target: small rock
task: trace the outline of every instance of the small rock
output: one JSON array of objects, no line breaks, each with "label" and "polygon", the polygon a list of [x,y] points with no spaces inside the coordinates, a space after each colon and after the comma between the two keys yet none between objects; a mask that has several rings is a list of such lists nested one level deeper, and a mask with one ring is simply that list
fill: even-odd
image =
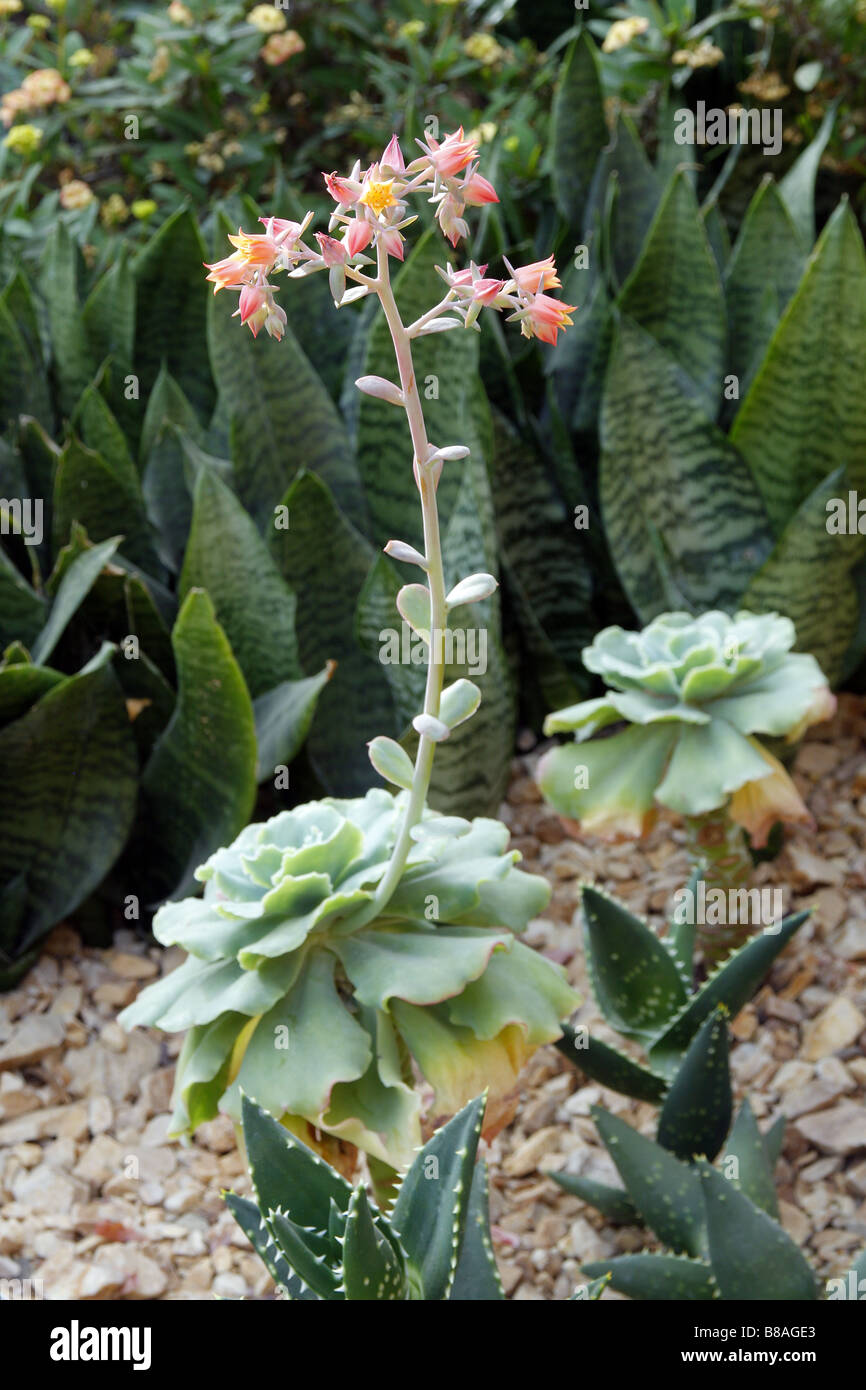
[{"label": "small rock", "polygon": [[221,1114],[198,1126],[196,1133],[196,1140],[209,1151],[218,1154],[226,1154],[236,1149],[236,1138],[233,1123],[227,1115]]},{"label": "small rock", "polygon": [[99,1134],[89,1145],[73,1170],[74,1175],[100,1187],[111,1178],[121,1172],[124,1154],[122,1146],[113,1138],[106,1134]]},{"label": "small rock", "polygon": [[83,991],[80,985],[67,983],[58,991],[53,1002],[49,1013],[57,1015],[63,1019],[71,1019],[79,1012],[83,1001]]},{"label": "small rock", "polygon": [[87,1132],[87,1113],[83,1105],[68,1105],[43,1108],[27,1113],[0,1125],[0,1147],[20,1142],[27,1142],[56,1137],[83,1138]]},{"label": "small rock", "polygon": [[859,960],[866,959],[866,921],[859,918],[852,918],[846,923],[842,933],[833,943],[834,950],[838,952],[843,958],[850,960]]},{"label": "small rock", "polygon": [[109,1099],[102,1095],[95,1095],[90,1098],[87,1109],[89,1129],[92,1135],[102,1134],[109,1131],[113,1123],[114,1117],[113,1108]]},{"label": "small rock", "polygon": [[159,972],[157,964],[148,957],[120,951],[114,951],[108,956],[107,963],[112,973],[126,980],[140,980],[154,978]]},{"label": "small rock", "polygon": [[212,1289],[214,1293],[226,1298],[245,1298],[248,1293],[247,1285],[242,1276],[236,1273],[227,1272],[218,1274],[213,1280]]},{"label": "small rock", "polygon": [[105,1004],[114,1008],[124,1008],[135,999],[139,990],[139,984],[135,981],[107,981],[96,987],[93,992],[93,999],[98,1004]]},{"label": "small rock", "polygon": [[781,1223],[785,1231],[789,1234],[796,1244],[802,1246],[806,1241],[810,1233],[810,1223],[800,1208],[783,1200],[779,1200],[779,1214]]},{"label": "small rock", "polygon": [[831,1109],[803,1116],[796,1121],[796,1129],[811,1143],[820,1149],[830,1153],[847,1154],[866,1147],[866,1107],[849,1102],[843,1102]]},{"label": "small rock", "polygon": [[776,1091],[783,1093],[803,1086],[811,1080],[813,1075],[813,1067],[802,1061],[793,1059],[780,1066],[774,1078],[773,1084]]},{"label": "small rock", "polygon": [[503,1170],[508,1176],[517,1177],[526,1176],[537,1168],[539,1161],[556,1147],[561,1137],[561,1132],[558,1126],[548,1126],[537,1131],[529,1138],[523,1141],[506,1159],[503,1165]]},{"label": "small rock", "polygon": [[866,1018],[847,996],[841,994],[805,1027],[802,1054],[807,1061],[816,1061],[849,1046],[866,1026]]},{"label": "small rock", "polygon": [[29,1171],[23,1171],[14,1179],[12,1189],[15,1200],[23,1206],[45,1213],[68,1213],[75,1202],[84,1201],[89,1197],[89,1189],[86,1183],[47,1163],[43,1163]]},{"label": "small rock", "polygon": [[792,876],[795,884],[800,887],[809,887],[823,884],[839,887],[845,882],[845,862],[825,859],[803,845],[795,841],[790,843],[787,848],[793,872]]},{"label": "small rock", "polygon": [[63,1043],[65,1032],[63,1020],[55,1014],[29,1015],[14,1031],[11,1038],[0,1048],[0,1071],[25,1067],[33,1064]]},{"label": "small rock", "polygon": [[841,1087],[820,1079],[803,1086],[787,1092],[782,1101],[781,1108],[784,1114],[790,1119],[825,1108],[841,1095]]},{"label": "small rock", "polygon": [[101,1029],[100,1040],[115,1053],[122,1053],[127,1050],[128,1042],[128,1036],[116,1020],[112,1020]]}]

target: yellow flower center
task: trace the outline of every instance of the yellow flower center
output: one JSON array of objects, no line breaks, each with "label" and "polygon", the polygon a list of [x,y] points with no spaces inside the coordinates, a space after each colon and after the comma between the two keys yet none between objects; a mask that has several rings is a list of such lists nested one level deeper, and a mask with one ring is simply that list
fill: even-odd
[{"label": "yellow flower center", "polygon": [[393,195],[392,190],[393,180],[370,182],[359,200],[367,206],[378,216],[386,209],[396,205],[397,201]]}]

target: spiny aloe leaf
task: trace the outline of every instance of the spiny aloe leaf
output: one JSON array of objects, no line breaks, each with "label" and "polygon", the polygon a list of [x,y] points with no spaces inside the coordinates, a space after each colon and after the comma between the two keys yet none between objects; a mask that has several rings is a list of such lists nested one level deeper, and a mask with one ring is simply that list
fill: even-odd
[{"label": "spiny aloe leaf", "polygon": [[780,1225],[703,1160],[696,1163],[705,1203],[709,1257],[721,1297],[730,1300],[813,1300],[818,1298],[815,1275],[802,1253]]},{"label": "spiny aloe leaf", "polygon": [[836,684],[842,674],[847,652],[858,629],[861,607],[855,568],[866,551],[866,537],[846,531],[839,534],[828,531],[828,506],[838,498],[847,513],[848,479],[844,469],[838,469],[820,482],[791,518],[770,557],[752,578],[742,600],[743,607],[757,613],[780,611],[791,618],[797,630],[797,649],[814,655],[831,684]]},{"label": "spiny aloe leaf", "polygon": [[728,1053],[727,1009],[720,1005],[706,1019],[694,1037],[666,1096],[660,1113],[657,1134],[658,1142],[684,1160],[689,1160],[697,1153],[706,1155],[711,1161],[721,1148],[730,1127],[732,1111],[732,1097]]},{"label": "spiny aloe leaf", "polygon": [[809,911],[791,915],[783,921],[775,934],[765,931],[749,940],[726,960],[692,997],[666,1031],[650,1049],[650,1062],[668,1077],[675,1069],[695,1032],[719,1003],[723,1003],[733,1018],[754,993],[773,961],[807,918]]},{"label": "spiny aloe leaf", "polygon": [[385,1238],[374,1222],[365,1188],[360,1185],[353,1191],[346,1217],[342,1253],[345,1297],[349,1300],[384,1301],[402,1301],[408,1297],[408,1287],[404,1260],[395,1246]]},{"label": "spiny aloe leaf", "polygon": [[639,1224],[641,1220],[640,1214],[624,1189],[610,1186],[584,1176],[559,1172],[547,1171],[546,1175],[569,1193],[592,1205],[609,1220],[627,1224]]},{"label": "spiny aloe leaf", "polygon": [[344,1299],[334,1253],[331,1257],[312,1248],[311,1239],[316,1234],[321,1239],[321,1233],[310,1233],[298,1226],[284,1212],[274,1211],[267,1216],[268,1227],[284,1259],[308,1288],[322,1300],[339,1301]]},{"label": "spiny aloe leaf", "polygon": [[642,1136],[618,1117],[593,1106],[592,1114],[599,1132],[622,1178],[629,1195],[644,1220],[661,1240],[676,1252],[701,1257],[706,1253],[705,1219],[700,1182],[694,1170],[659,1145]]},{"label": "spiny aloe leaf", "polygon": [[449,1296],[450,1301],[499,1301],[504,1299],[504,1293],[494,1253],[490,1231],[488,1177],[487,1165],[480,1159],[474,1166],[463,1242],[460,1251],[456,1272]]},{"label": "spiny aloe leaf", "polygon": [[481,1096],[472,1101],[436,1132],[420,1152],[403,1180],[391,1217],[391,1225],[398,1234],[419,1282],[425,1301],[447,1300],[452,1287],[465,1231],[475,1159],[486,1099]]},{"label": "spiny aloe leaf", "polygon": [[603,1291],[610,1283],[610,1276],[606,1274],[601,1277],[593,1280],[588,1284],[580,1284],[568,1301],[598,1301]]},{"label": "spiny aloe leaf", "polygon": [[596,46],[585,30],[570,46],[561,65],[552,113],[552,140],[551,161],[554,197],[561,212],[572,228],[579,225],[595,167],[600,153],[608,139]]},{"label": "spiny aloe leaf", "polygon": [[709,245],[695,196],[685,172],[675,173],[653,219],[639,260],[623,288],[618,301],[620,309],[645,330],[674,358],[698,389],[701,404],[709,419],[715,416],[721,389],[726,343],[726,324],[724,300],[717,267]]},{"label": "spiny aloe leaf", "polygon": [[662,1301],[708,1301],[719,1297],[711,1266],[704,1261],[669,1254],[644,1252],[639,1254],[619,1256],[607,1261],[595,1261],[583,1266],[584,1272],[591,1275],[609,1273],[611,1288],[634,1299]]},{"label": "spiny aloe leaf", "polygon": [[[693,992],[694,964],[694,953],[696,934],[696,923],[693,919],[695,914],[684,912],[682,921],[678,921],[675,912],[673,920],[669,923],[667,936],[662,940],[671,953],[678,967],[687,995]],[[692,871],[685,889],[685,903],[696,901],[697,886],[701,875],[700,866],[696,866]]]},{"label": "spiny aloe leaf", "polygon": [[[679,365],[632,320],[621,319],[608,366],[600,423],[601,446],[600,497],[605,528],[616,567],[630,600],[645,621],[669,607],[670,580],[674,580],[687,603],[696,609],[737,608],[745,575],[750,573],[771,553],[772,537],[759,493],[740,454],[688,393]],[[661,570],[654,536],[663,537],[671,575]]]},{"label": "spiny aloe leaf", "polygon": [[658,1102],[665,1093],[667,1083],[664,1078],[653,1073],[623,1053],[586,1033],[577,1033],[568,1023],[562,1023],[563,1036],[554,1044],[569,1061],[594,1080],[614,1091],[652,1102]]},{"label": "spiny aloe leaf", "polygon": [[596,1000],[607,1020],[626,1036],[641,1040],[654,1038],[685,1004],[687,996],[676,965],[660,940],[648,926],[614,899],[587,884],[582,887],[582,904],[586,929],[585,949]]},{"label": "spiny aloe leaf", "polygon": [[[749,1100],[745,1097],[725,1146],[721,1167],[730,1180],[754,1203],[774,1219],[778,1219],[778,1205],[773,1177],[773,1165],[770,1161],[765,1140],[758,1128]],[[728,1174],[727,1165],[730,1159],[735,1160],[735,1170]]]},{"label": "spiny aloe leaf", "polygon": [[231,1191],[223,1193],[223,1200],[248,1238],[284,1297],[291,1301],[318,1301],[317,1297],[293,1272],[290,1266],[281,1254],[255,1203]]},{"label": "spiny aloe leaf", "polygon": [[[856,219],[844,199],[825,226],[801,283],[778,326],[763,361],[738,412],[731,431],[731,441],[745,458],[764,500],[775,534],[780,535],[791,516],[832,469],[847,467],[855,488],[866,491],[866,400],[860,386],[866,374],[866,256]],[[819,340],[825,349],[816,356],[811,347]]]},{"label": "spiny aloe leaf", "polygon": [[245,1093],[242,1098],[242,1120],[244,1137],[254,1188],[262,1210],[267,1212],[281,1208],[287,1211],[298,1224],[320,1230],[328,1228],[331,1202],[342,1212],[348,1211],[353,1189],[336,1171]]}]

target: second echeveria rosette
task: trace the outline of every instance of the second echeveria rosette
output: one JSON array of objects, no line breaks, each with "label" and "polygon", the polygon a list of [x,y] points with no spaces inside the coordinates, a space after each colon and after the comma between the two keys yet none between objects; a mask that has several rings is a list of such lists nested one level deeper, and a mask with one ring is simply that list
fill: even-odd
[{"label": "second echeveria rosette", "polygon": [[[798,739],[809,725],[832,716],[836,701],[818,664],[811,655],[791,651],[796,633],[790,620],[775,614],[743,613],[710,612],[697,617],[684,613],[663,614],[638,633],[611,626],[600,633],[583,654],[584,664],[610,687],[602,696],[550,714],[544,726],[547,734],[574,731],[576,742],[549,750],[539,766],[538,777],[543,793],[559,813],[578,821],[585,832],[611,838],[645,833],[659,804],[687,817],[696,817],[726,806],[729,817],[748,831],[756,848],[762,846],[776,820],[809,822],[809,813],[787,772],[755,735]],[[595,739],[606,726],[620,723],[630,726]]]},{"label": "second echeveria rosette", "polygon": [[489,1085],[488,1124],[495,1129],[523,1064],[536,1047],[561,1035],[559,1022],[578,1002],[560,970],[514,937],[546,905],[550,892],[544,880],[516,869],[517,852],[505,852],[509,832],[498,821],[424,814],[400,882],[382,914],[365,923],[362,914],[385,870],[399,825],[403,796],[376,789],[360,799],[318,801],[246,828],[232,845],[217,852],[197,871],[205,896],[164,905],[153,922],[156,939],[190,952],[183,965],[143,992],[123,1016],[124,1027],[148,1024],[170,1031],[189,1029],[177,1066],[172,1131],[186,1132],[222,1110],[237,1118],[242,1089],[279,1118],[302,1120],[395,1166],[404,1166],[421,1140],[422,1101],[413,1064],[433,1090],[430,1123],[457,1111],[467,1099]]}]

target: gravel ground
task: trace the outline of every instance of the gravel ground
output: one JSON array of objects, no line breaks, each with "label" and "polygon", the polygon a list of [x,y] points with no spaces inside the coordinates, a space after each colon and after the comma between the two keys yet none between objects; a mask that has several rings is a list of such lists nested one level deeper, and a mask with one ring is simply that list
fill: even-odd
[{"label": "gravel ground", "polygon": [[[124,1035],[115,1017],[147,981],[179,964],[182,952],[162,950],[125,931],[110,950],[85,949],[74,931],[62,926],[52,934],[42,958],[14,992],[0,997],[0,1278],[39,1278],[46,1299],[179,1299],[268,1297],[272,1283],[221,1201],[222,1188],[248,1189],[231,1124],[224,1117],[203,1125],[188,1148],[166,1140],[173,1063],[181,1041],[147,1029]],[[866,701],[843,696],[836,719],[814,731],[798,752],[794,775],[818,826],[791,834],[779,859],[758,869],[756,883],[783,886],[786,911],[811,905],[815,913],[779,960],[758,995],[733,1021],[732,1065],[738,1097],[748,1093],[762,1128],[783,1111],[790,1119],[777,1174],[783,1224],[825,1277],[843,1272],[866,1238]],[[543,1175],[548,1168],[614,1181],[615,1173],[588,1114],[598,1102],[652,1134],[655,1110],[588,1083],[551,1047],[536,1053],[524,1074],[517,1119],[489,1146],[494,1236],[505,1288],[513,1299],[567,1299],[581,1278],[581,1263],[645,1246],[644,1231],[610,1225]],[[577,1017],[601,1037],[617,1041],[597,1015],[586,980],[576,908],[580,880],[598,882],[656,924],[687,875],[681,830],[663,819],[641,846],[570,840],[538,797],[529,756],[517,759],[503,814],[530,871],[546,874],[554,886],[552,905],[523,938],[564,965],[586,1001]]]}]

